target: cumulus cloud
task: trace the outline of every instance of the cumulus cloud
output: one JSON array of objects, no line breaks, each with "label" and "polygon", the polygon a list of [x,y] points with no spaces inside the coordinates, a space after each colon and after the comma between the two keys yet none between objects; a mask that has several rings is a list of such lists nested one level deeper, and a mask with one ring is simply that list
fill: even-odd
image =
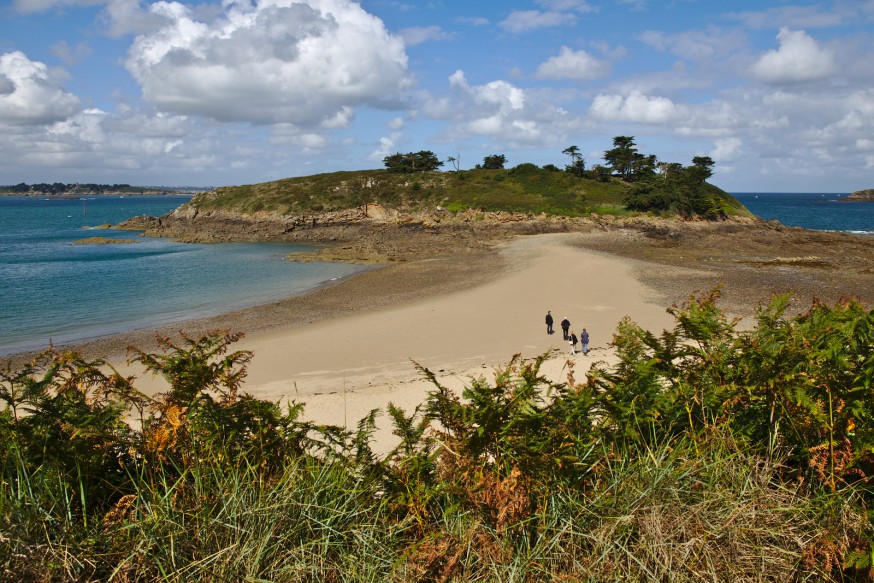
[{"label": "cumulus cloud", "polygon": [[497,80],[476,86],[468,82],[463,71],[459,70],[449,77],[450,95],[435,97],[427,95],[422,98],[421,113],[431,118],[446,122],[450,125],[441,138],[451,140],[461,140],[472,137],[482,136],[511,147],[526,147],[542,145],[564,140],[567,134],[579,129],[579,120],[569,118],[566,112],[551,101],[554,95],[520,88],[504,80]]},{"label": "cumulus cloud", "polygon": [[289,123],[301,126],[339,126],[351,118],[351,108],[364,105],[378,107],[408,86],[407,59],[402,40],[389,34],[381,21],[352,0],[280,0],[256,5],[231,2],[226,4],[226,12],[212,22],[198,20],[190,8],[174,1],[152,4],[151,11],[168,22],[160,30],[137,37],[129,50],[126,67],[141,85],[144,98],[163,110],[182,114],[204,116],[227,122],[240,121],[258,124]]},{"label": "cumulus cloud", "polygon": [[777,36],[780,45],[779,49],[769,51],[760,57],[754,64],[752,70],[756,77],[767,83],[779,84],[821,80],[837,72],[837,66],[834,58],[831,53],[803,31],[792,31],[783,27]]},{"label": "cumulus cloud", "polygon": [[550,58],[539,66],[537,72],[537,77],[547,79],[557,79],[590,80],[600,78],[608,74],[610,68],[607,62],[597,58],[585,51],[574,51],[564,45],[560,50],[559,55]]},{"label": "cumulus cloud", "polygon": [[0,124],[21,125],[36,125],[52,123],[67,118],[80,109],[80,102],[77,96],[63,90],[55,81],[44,63],[32,61],[22,52],[16,51],[0,55]]},{"label": "cumulus cloud", "polygon": [[631,91],[627,96],[598,94],[592,102],[589,111],[594,118],[604,121],[622,121],[655,124],[665,123],[676,118],[678,113],[678,107],[668,98],[655,96],[651,97],[637,91]]},{"label": "cumulus cloud", "polygon": [[713,149],[710,154],[711,158],[717,162],[730,162],[738,158],[741,153],[743,144],[742,140],[736,137],[726,138],[715,140]]}]

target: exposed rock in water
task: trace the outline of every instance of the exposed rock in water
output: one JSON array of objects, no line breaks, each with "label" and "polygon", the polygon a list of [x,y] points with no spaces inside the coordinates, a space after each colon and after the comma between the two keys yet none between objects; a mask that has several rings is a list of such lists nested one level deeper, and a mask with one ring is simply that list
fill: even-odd
[{"label": "exposed rock in water", "polygon": [[141,242],[133,239],[122,239],[96,236],[75,241],[74,244],[79,245],[96,245],[119,244],[133,244]]}]

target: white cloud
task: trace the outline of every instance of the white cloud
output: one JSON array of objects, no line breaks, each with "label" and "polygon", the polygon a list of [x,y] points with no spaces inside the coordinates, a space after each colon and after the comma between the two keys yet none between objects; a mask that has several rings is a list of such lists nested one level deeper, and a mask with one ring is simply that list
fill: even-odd
[{"label": "white cloud", "polygon": [[55,81],[45,63],[32,61],[22,52],[16,51],[0,55],[0,124],[23,125],[38,125],[51,123],[67,118],[79,110],[81,104],[77,96],[63,90]]},{"label": "white cloud", "polygon": [[715,140],[713,149],[710,154],[714,161],[719,162],[730,162],[738,158],[742,151],[743,141],[736,137],[730,137],[721,139]]},{"label": "white cloud", "polygon": [[488,19],[481,17],[459,17],[455,20],[460,23],[467,24],[473,26],[486,26],[490,24],[490,22]]},{"label": "white cloud", "polygon": [[367,13],[353,0],[278,0],[256,5],[230,2],[222,16],[211,23],[197,20],[190,8],[175,2],[154,3],[150,10],[170,23],[157,31],[137,37],[129,50],[126,67],[141,85],[144,98],[161,109],[175,113],[204,116],[227,122],[240,121],[258,124],[289,123],[307,127],[326,123],[333,128],[351,117],[350,109],[362,105],[379,106],[408,87],[407,60],[402,40],[389,34],[379,19]]},{"label": "white cloud", "polygon": [[837,66],[831,53],[803,31],[792,31],[783,27],[777,36],[780,45],[779,49],[769,51],[760,57],[754,64],[752,70],[756,77],[767,83],[777,84],[821,80],[837,72]]},{"label": "white cloud", "polygon": [[394,132],[389,136],[380,137],[379,146],[367,156],[368,160],[382,163],[385,157],[389,156],[397,152],[397,141],[400,137],[401,133]]},{"label": "white cloud", "polygon": [[452,39],[452,35],[436,25],[431,26],[406,28],[399,31],[399,35],[403,38],[407,46],[414,46],[431,41],[444,41]]},{"label": "white cloud", "polygon": [[593,56],[585,51],[574,51],[564,45],[560,50],[559,55],[551,57],[539,66],[537,72],[537,77],[547,79],[557,79],[590,80],[602,77],[609,73],[609,63]]},{"label": "white cloud", "polygon": [[427,94],[421,97],[422,103],[421,112],[428,117],[449,123],[449,127],[441,136],[442,140],[457,142],[472,137],[486,137],[504,147],[535,147],[547,144],[551,147],[567,139],[567,135],[580,129],[580,119],[568,116],[566,111],[554,104],[555,93],[523,89],[503,80],[496,80],[480,85],[473,85],[468,82],[463,71],[459,70],[449,77],[450,96],[436,97]]},{"label": "white cloud", "polygon": [[561,26],[569,26],[575,24],[576,18],[571,14],[553,11],[548,11],[529,10],[525,11],[512,11],[499,25],[509,31],[515,33],[521,33],[542,28]]},{"label": "white cloud", "polygon": [[656,96],[652,97],[645,95],[638,91],[631,91],[627,96],[598,94],[592,102],[589,111],[594,118],[605,121],[622,121],[655,124],[665,123],[676,118],[678,114],[678,108],[670,99]]}]

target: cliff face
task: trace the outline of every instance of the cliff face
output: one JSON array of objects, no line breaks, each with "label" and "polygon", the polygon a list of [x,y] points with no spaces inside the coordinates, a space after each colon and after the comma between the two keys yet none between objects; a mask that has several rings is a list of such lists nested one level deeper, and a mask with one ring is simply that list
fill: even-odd
[{"label": "cliff face", "polygon": [[842,201],[861,202],[874,202],[874,188],[870,189],[867,189],[854,192],[850,195],[842,199]]}]

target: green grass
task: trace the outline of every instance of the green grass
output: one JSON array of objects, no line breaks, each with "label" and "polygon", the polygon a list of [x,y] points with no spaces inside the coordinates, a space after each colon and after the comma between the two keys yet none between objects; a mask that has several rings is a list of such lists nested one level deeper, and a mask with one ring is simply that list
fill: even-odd
[{"label": "green grass", "polygon": [[[376,202],[392,208],[410,211],[427,209],[440,205],[455,212],[467,209],[497,211],[541,213],[571,216],[587,215],[597,209],[621,208],[629,186],[616,179],[604,182],[574,176],[568,173],[545,170],[528,165],[506,170],[472,170],[456,172],[431,172],[412,174],[402,174],[379,170],[330,173],[257,184],[222,188],[195,197],[191,204],[203,210],[218,209],[246,213],[269,211],[284,215],[291,215],[340,210]],[[747,211],[733,197],[714,186],[709,186],[710,192],[719,199],[726,214],[742,214]],[[602,214],[617,214],[609,211]]]}]

